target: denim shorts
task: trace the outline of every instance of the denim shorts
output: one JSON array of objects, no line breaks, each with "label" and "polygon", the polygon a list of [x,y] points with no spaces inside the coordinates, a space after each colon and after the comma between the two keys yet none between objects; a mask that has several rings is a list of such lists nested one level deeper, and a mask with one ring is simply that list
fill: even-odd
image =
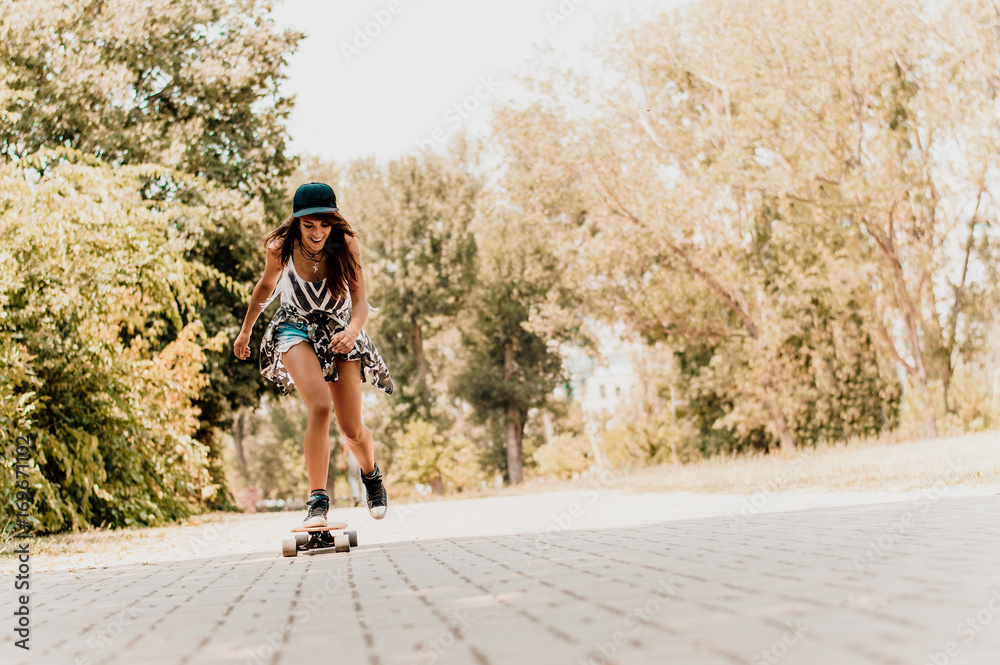
[{"label": "denim shorts", "polygon": [[276,327],[275,331],[277,351],[282,352],[286,351],[298,342],[305,341],[309,341],[306,325],[287,322],[282,322]]}]

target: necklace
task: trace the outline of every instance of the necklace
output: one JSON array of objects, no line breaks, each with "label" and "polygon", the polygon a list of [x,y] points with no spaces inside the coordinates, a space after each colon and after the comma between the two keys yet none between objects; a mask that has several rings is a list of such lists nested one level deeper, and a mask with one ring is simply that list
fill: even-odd
[{"label": "necklace", "polygon": [[318,272],[318,266],[320,261],[322,260],[324,251],[322,249],[315,253],[310,254],[308,250],[300,242],[300,248],[301,252],[306,259],[313,262],[313,270],[314,274]]}]

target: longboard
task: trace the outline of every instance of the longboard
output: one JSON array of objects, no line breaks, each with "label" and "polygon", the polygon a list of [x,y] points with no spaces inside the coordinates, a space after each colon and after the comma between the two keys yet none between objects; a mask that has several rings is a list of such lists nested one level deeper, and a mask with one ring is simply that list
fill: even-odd
[{"label": "longboard", "polygon": [[342,522],[330,522],[325,526],[303,527],[292,528],[290,531],[295,534],[293,539],[282,540],[282,554],[286,557],[295,557],[300,552],[311,554],[318,551],[332,549],[336,552],[349,552],[351,548],[358,546],[357,532],[345,530],[348,525]]}]

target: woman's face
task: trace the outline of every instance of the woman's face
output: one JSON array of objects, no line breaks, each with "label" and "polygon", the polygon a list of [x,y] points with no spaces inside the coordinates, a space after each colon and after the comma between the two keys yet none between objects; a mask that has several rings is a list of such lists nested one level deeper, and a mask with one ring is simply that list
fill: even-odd
[{"label": "woman's face", "polygon": [[300,219],[300,229],[303,245],[311,251],[317,251],[323,247],[331,231],[332,227],[330,223],[306,216]]}]

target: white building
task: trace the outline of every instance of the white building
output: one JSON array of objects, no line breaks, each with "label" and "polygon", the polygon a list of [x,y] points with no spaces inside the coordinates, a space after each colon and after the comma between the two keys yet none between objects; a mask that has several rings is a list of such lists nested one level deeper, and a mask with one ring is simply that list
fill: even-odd
[{"label": "white building", "polygon": [[637,356],[642,350],[642,344],[625,342],[611,329],[601,329],[598,336],[602,341],[597,359],[577,348],[567,345],[562,349],[569,380],[568,385],[569,392],[561,386],[556,392],[558,398],[569,398],[579,402],[584,413],[595,414],[606,410],[613,415],[617,410],[618,405],[629,396],[632,391],[638,388],[638,377],[634,363]]}]

